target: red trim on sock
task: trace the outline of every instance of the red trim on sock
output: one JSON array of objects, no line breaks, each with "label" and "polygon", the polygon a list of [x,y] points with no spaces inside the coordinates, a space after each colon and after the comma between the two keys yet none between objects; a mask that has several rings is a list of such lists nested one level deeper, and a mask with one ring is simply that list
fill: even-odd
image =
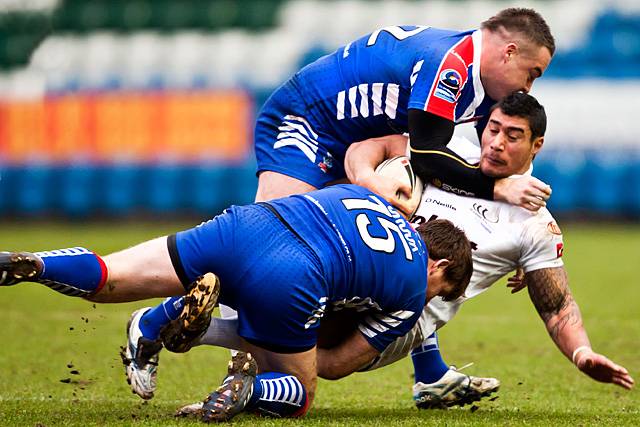
[{"label": "red trim on sock", "polygon": [[92,294],[96,294],[97,293],[103,288],[106,283],[108,276],[108,270],[102,258],[97,254],[92,252],[96,257],[98,261],[101,271],[101,278],[99,283],[97,287],[92,293]]},{"label": "red trim on sock", "polygon": [[290,416],[291,417],[300,417],[304,416],[308,412],[309,406],[309,400],[305,392],[305,401],[304,406],[303,406],[297,411]]}]

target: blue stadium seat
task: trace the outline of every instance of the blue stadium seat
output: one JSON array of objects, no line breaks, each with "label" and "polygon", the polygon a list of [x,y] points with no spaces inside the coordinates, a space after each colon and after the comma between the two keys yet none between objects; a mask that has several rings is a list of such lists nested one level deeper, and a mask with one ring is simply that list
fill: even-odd
[{"label": "blue stadium seat", "polygon": [[16,211],[23,215],[36,217],[41,216],[48,211],[52,211],[52,207],[56,205],[56,172],[54,168],[48,165],[34,163],[22,167],[16,170],[14,194],[13,201]]},{"label": "blue stadium seat", "polygon": [[61,212],[70,217],[85,217],[91,214],[94,208],[94,197],[98,196],[96,193],[95,170],[94,166],[87,164],[73,164],[56,168],[56,174],[58,177],[58,184],[55,189],[56,191],[56,198]]},{"label": "blue stadium seat", "polygon": [[99,193],[101,197],[96,201],[96,209],[109,215],[122,216],[135,212],[140,206],[144,190],[141,174],[141,166],[130,164],[114,164],[100,167],[98,173],[99,177],[98,182]]}]

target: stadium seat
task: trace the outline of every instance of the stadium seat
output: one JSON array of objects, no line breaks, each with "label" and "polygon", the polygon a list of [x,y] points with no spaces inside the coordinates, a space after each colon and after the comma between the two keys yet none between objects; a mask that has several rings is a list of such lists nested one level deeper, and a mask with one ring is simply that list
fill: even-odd
[{"label": "stadium seat", "polygon": [[56,189],[56,198],[61,212],[68,217],[85,217],[94,212],[94,203],[96,195],[95,190],[96,186],[95,179],[95,167],[86,163],[79,163],[60,167],[56,172],[59,178],[58,184]]}]

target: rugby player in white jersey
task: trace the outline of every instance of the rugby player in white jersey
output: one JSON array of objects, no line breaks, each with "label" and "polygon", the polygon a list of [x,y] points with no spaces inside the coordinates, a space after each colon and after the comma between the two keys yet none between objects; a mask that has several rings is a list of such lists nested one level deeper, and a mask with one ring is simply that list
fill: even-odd
[{"label": "rugby player in white jersey", "polygon": [[[583,372],[598,381],[613,383],[630,389],[634,382],[625,369],[592,350],[577,303],[572,297],[562,259],[563,244],[561,231],[547,209],[543,208],[534,214],[520,207],[500,202],[458,196],[427,184],[414,219],[418,223],[437,218],[446,218],[464,230],[474,244],[473,258],[474,273],[464,296],[453,302],[434,300],[426,307],[418,324],[410,333],[399,339],[367,368],[372,369],[391,363],[407,355],[412,349],[416,375],[414,398],[419,407],[449,406],[453,404],[468,403],[498,388],[498,380],[468,377],[452,369],[447,371],[441,379],[432,384],[426,384],[418,380],[422,352],[430,349],[438,352],[434,332],[454,317],[463,302],[482,293],[503,276],[520,267],[524,273],[522,284],[512,283],[515,291],[527,287],[531,299],[554,342],[561,352]],[[478,162],[483,173],[498,178],[531,173],[533,159],[543,145],[546,117],[543,107],[531,96],[523,93],[515,93],[497,104],[491,113],[488,125],[482,136],[482,150],[463,138],[454,138],[448,146],[471,162]],[[401,136],[392,136],[352,145],[345,160],[347,172],[353,183],[372,179],[375,167],[385,158],[406,153],[407,140]],[[331,372],[323,372],[323,364],[319,362],[319,372],[331,377]]]},{"label": "rugby player in white jersey", "polygon": [[[512,282],[515,291],[527,287],[532,301],[558,349],[583,372],[598,381],[613,383],[629,389],[635,384],[627,370],[592,350],[577,304],[572,296],[562,261],[562,235],[551,214],[543,208],[536,213],[505,203],[458,196],[429,185],[425,190],[415,218],[420,222],[436,218],[446,218],[464,230],[476,247],[473,253],[474,273],[464,297],[452,302],[437,300],[430,302],[412,331],[392,344],[378,357],[372,359],[362,370],[372,370],[401,359],[417,348],[418,355],[439,353],[436,345],[429,353],[419,350],[435,346],[434,332],[452,319],[464,301],[480,294],[506,274],[520,267],[525,272],[522,284]],[[454,139],[448,146],[471,161],[479,161],[479,166],[486,175],[505,177],[530,173],[533,159],[543,145],[546,120],[544,110],[532,96],[516,92],[502,101],[492,110],[489,123],[482,136],[482,152],[468,140]],[[414,386],[414,398],[418,406],[424,408],[462,405],[479,399],[497,389],[499,383],[496,379],[471,377],[448,367],[434,382],[424,383],[418,374]],[[406,153],[407,138],[396,135],[353,144],[347,154],[345,167],[353,183],[374,179],[374,169],[383,159]],[[237,326],[232,319],[213,318],[209,329],[198,343],[238,348]],[[340,378],[349,373],[345,369],[357,355],[343,352],[345,359],[328,358],[318,349],[318,376],[330,379]],[[415,357],[416,350],[413,358],[417,375],[425,358]],[[321,322],[321,330],[330,324],[330,316]]]}]

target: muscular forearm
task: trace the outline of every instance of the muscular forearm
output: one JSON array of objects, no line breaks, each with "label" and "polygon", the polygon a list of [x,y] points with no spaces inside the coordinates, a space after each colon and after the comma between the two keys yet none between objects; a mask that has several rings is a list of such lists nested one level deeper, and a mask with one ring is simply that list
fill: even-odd
[{"label": "muscular forearm", "polygon": [[531,299],[544,322],[551,337],[563,354],[575,364],[578,369],[595,380],[608,383],[613,383],[628,389],[633,387],[634,381],[625,368],[616,364],[603,355],[593,352],[583,325],[580,311],[569,290],[567,276],[563,267],[542,269],[524,274]]},{"label": "muscular forearm", "polygon": [[414,170],[424,182],[431,182],[444,189],[458,194],[477,197],[492,200],[494,196],[494,179],[483,174],[477,166],[467,163],[462,157],[446,147],[454,133],[454,123],[441,117],[420,110],[409,109],[409,121],[411,160]]},{"label": "muscular forearm", "polygon": [[545,322],[548,333],[561,352],[571,361],[573,353],[576,349],[584,346],[590,347],[590,343],[586,332],[584,328],[579,307],[570,294],[569,300],[560,312],[549,317]]},{"label": "muscular forearm", "polygon": [[407,137],[400,135],[390,135],[385,137],[374,138],[351,144],[348,149],[345,156],[345,171],[347,176],[352,183],[362,183],[370,175],[374,173],[376,167],[386,159],[405,154],[407,142]]},{"label": "muscular forearm", "polygon": [[369,344],[359,331],[355,331],[350,337],[335,347],[327,349],[317,348],[317,373],[319,377],[334,380],[339,379],[357,371],[372,361],[380,353]]},{"label": "muscular forearm", "polygon": [[588,337],[583,325],[581,314],[578,306],[573,297],[569,288],[567,274],[563,267],[537,270],[526,274],[525,279],[529,293],[531,299],[545,325],[550,336],[556,345],[565,356],[571,360],[574,350],[583,346],[590,346]]}]

